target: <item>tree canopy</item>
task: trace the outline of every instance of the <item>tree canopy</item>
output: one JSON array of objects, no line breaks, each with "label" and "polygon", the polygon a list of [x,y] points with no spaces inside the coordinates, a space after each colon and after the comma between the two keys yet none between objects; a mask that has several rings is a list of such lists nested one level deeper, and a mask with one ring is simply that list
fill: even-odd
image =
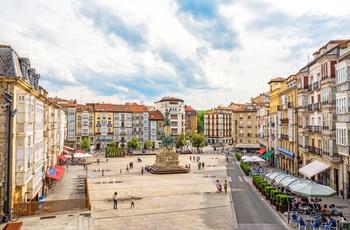
[{"label": "tree canopy", "polygon": [[186,140],[186,136],[185,133],[181,133],[178,138],[177,141],[177,146],[181,147],[181,148],[187,144]]},{"label": "tree canopy", "polygon": [[83,149],[89,149],[91,145],[89,139],[85,137],[85,139],[84,137],[80,144],[80,147]]},{"label": "tree canopy", "polygon": [[192,136],[192,146],[197,148],[201,148],[204,147],[205,143],[204,135],[201,133],[193,133]]},{"label": "tree canopy", "polygon": [[202,111],[198,111],[197,116],[197,132],[199,133],[203,133],[204,131],[204,115],[210,111],[208,110],[200,110]]},{"label": "tree canopy", "polygon": [[144,146],[148,149],[152,147],[153,147],[153,142],[151,140],[147,140],[144,145],[146,145]]},{"label": "tree canopy", "polygon": [[129,141],[127,142],[127,146],[132,149],[136,149],[140,147],[140,143],[138,139],[134,137]]}]

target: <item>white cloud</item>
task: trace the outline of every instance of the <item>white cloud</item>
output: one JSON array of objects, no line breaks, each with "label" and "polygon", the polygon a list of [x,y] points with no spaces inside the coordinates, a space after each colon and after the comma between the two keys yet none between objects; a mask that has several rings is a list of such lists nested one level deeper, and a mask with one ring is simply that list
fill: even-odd
[{"label": "white cloud", "polygon": [[[346,31],[350,13],[345,0],[307,2],[298,0],[291,2],[272,0],[249,2],[243,0],[221,3],[211,2],[218,9],[214,14],[204,20],[199,20],[188,11],[182,12],[181,6],[174,0],[151,0],[147,1],[133,0],[112,2],[107,0],[68,1],[70,0],[52,1],[34,0],[29,3],[18,0],[8,1],[0,0],[0,26],[2,33],[0,44],[11,45],[20,56],[29,58],[34,68],[41,74],[40,83],[51,95],[86,102],[103,102],[119,103],[129,101],[134,101],[152,104],[166,94],[184,99],[185,103],[197,109],[205,109],[228,104],[233,101],[243,103],[269,89],[267,83],[273,77],[286,77],[297,72],[307,61],[307,55],[312,53],[329,40],[350,36]],[[231,48],[225,48],[225,44],[219,48],[214,48],[222,42],[227,42],[227,36],[232,36]]]}]

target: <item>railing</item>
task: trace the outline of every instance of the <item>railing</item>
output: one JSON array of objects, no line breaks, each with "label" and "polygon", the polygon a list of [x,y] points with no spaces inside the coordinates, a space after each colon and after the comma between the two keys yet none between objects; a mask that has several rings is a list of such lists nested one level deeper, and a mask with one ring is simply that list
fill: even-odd
[{"label": "railing", "polygon": [[318,82],[313,83],[313,89],[315,90],[320,88],[320,81],[316,81]]},{"label": "railing", "polygon": [[284,134],[281,134],[281,139],[288,140],[289,140],[289,136]]},{"label": "railing", "polygon": [[65,212],[75,210],[89,210],[89,203],[87,198],[82,198],[78,199],[57,200],[43,201],[36,201],[19,203],[15,203],[14,206],[14,211],[19,213],[21,217],[22,216],[40,215],[41,214],[48,213]]}]

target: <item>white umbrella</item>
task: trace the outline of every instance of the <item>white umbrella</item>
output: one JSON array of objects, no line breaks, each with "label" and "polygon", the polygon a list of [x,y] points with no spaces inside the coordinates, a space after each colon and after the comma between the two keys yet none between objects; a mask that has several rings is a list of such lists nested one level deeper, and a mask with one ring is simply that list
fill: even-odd
[{"label": "white umbrella", "polygon": [[253,158],[248,156],[247,158],[243,159],[243,162],[254,162],[254,159],[251,159]]},{"label": "white umbrella", "polygon": [[84,157],[93,157],[93,155],[88,153],[86,153],[85,152]]},{"label": "white umbrella", "polygon": [[245,156],[241,156],[242,161],[243,160],[249,158],[250,158],[250,156],[244,155]]},{"label": "white umbrella", "polygon": [[253,162],[266,162],[266,160],[265,160],[260,157],[256,156],[252,156],[251,158],[255,161]]},{"label": "white umbrella", "polygon": [[328,186],[318,184],[314,182],[311,181],[307,183],[302,183],[293,185],[293,183],[289,186],[288,187],[289,190],[294,193],[300,195],[304,196],[317,197],[328,197],[332,196],[336,194],[336,191]]},{"label": "white umbrella", "polygon": [[72,156],[74,156],[74,158],[84,158],[85,156],[85,154],[81,153],[76,153]]}]

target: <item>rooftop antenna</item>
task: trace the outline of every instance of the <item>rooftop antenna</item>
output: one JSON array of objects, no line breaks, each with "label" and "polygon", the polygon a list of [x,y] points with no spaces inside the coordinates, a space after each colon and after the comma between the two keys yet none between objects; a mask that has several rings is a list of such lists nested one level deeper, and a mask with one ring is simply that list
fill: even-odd
[{"label": "rooftop antenna", "polygon": [[307,56],[308,62],[309,64],[309,52]]}]

